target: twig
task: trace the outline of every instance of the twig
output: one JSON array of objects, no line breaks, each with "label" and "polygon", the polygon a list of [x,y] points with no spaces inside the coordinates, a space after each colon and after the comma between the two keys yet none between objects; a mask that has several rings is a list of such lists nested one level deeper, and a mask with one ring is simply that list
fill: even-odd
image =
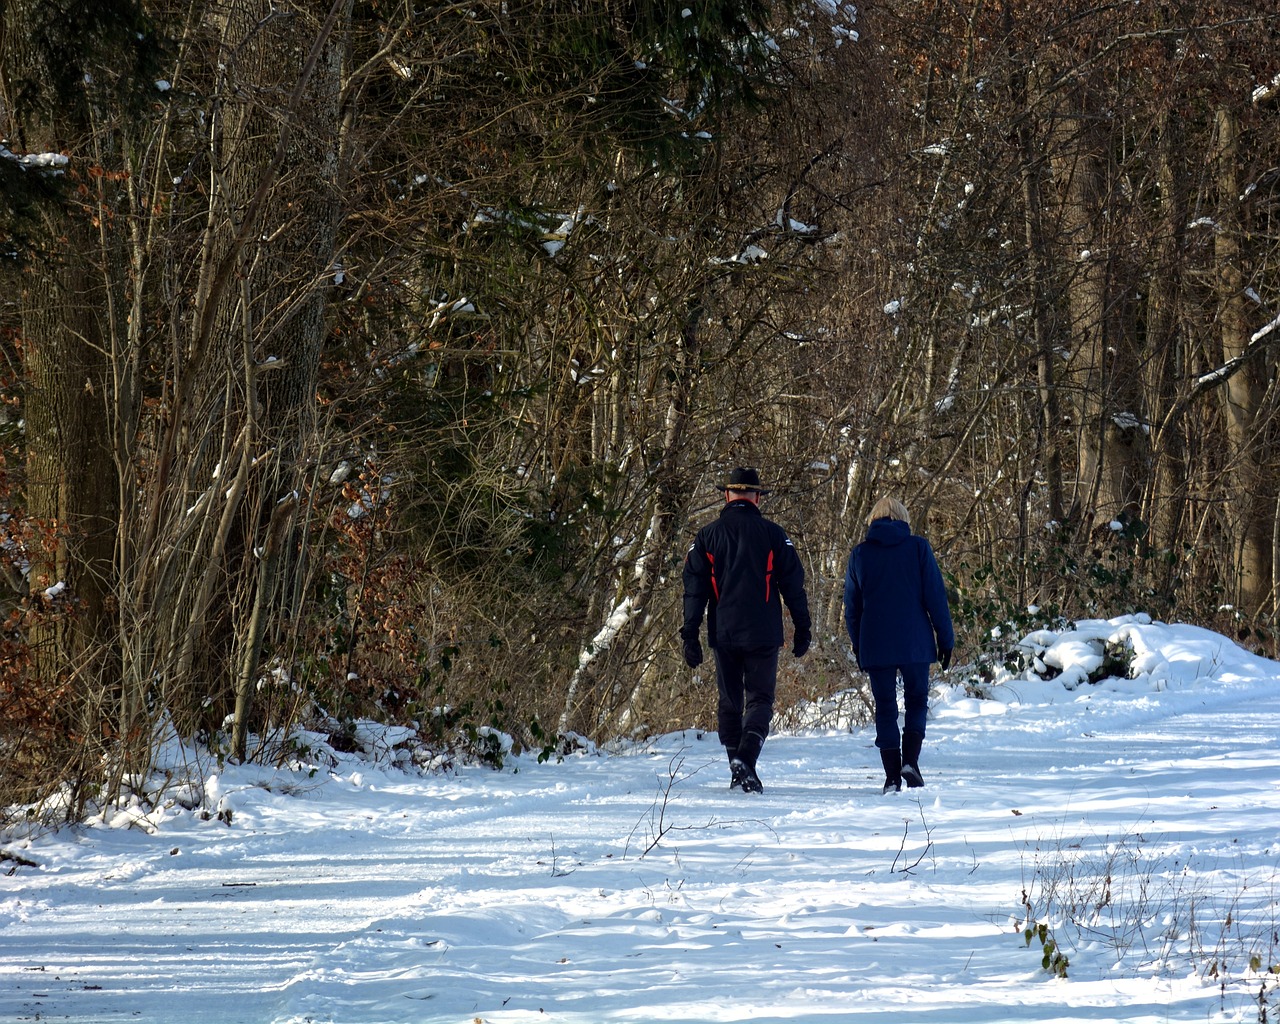
[{"label": "twig", "polygon": [[[910,874],[929,854],[933,845],[931,830],[924,816],[922,806],[917,800],[917,805],[920,810],[921,818],[926,834],[926,843],[918,858],[912,863],[901,869],[903,874]],[[899,859],[904,852],[909,826],[909,820],[904,818],[904,830],[902,842],[891,867],[891,872],[895,870]]]},{"label": "twig", "polygon": [[16,872],[18,866],[27,867],[36,867],[40,866],[36,862],[23,857],[8,850],[0,850],[0,861],[14,861],[14,866],[6,873],[11,875]]},{"label": "twig", "polygon": [[[675,788],[679,783],[691,778],[709,765],[705,764],[686,773],[681,773],[684,763],[684,748],[670,760],[665,781],[659,780],[659,793],[649,811],[640,818],[629,834],[624,849],[623,858],[627,856],[638,831],[647,821],[649,826],[649,841],[638,856],[642,858],[658,847],[669,833],[716,828],[726,828],[740,821],[722,821],[712,817],[701,825],[677,825],[672,822],[667,812],[672,801]],[[761,825],[773,832],[772,828],[762,821]]]}]

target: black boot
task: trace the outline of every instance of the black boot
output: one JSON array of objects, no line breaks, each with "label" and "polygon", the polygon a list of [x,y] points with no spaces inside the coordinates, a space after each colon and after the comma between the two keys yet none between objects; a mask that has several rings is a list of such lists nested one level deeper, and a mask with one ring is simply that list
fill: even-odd
[{"label": "black boot", "polygon": [[762,792],[762,786],[754,770],[739,759],[734,758],[730,763],[731,779],[730,789],[748,793],[757,793]]},{"label": "black boot", "polygon": [[756,764],[765,739],[757,733],[752,732],[743,736],[735,753],[731,755],[731,772],[732,778],[731,789],[740,788],[746,793],[763,793],[763,787],[756,771]]},{"label": "black boot", "polygon": [[905,732],[903,736],[901,776],[909,788],[918,788],[924,785],[924,781],[918,766],[919,757],[924,737],[922,733],[914,732]]},{"label": "black boot", "polygon": [[885,774],[885,779],[882,792],[886,793],[900,791],[902,779],[901,774],[901,751],[896,749],[879,749]]},{"label": "black boot", "polygon": [[756,765],[764,743],[764,737],[755,732],[747,732],[742,736],[737,749],[737,757],[747,765],[754,769]]},{"label": "black boot", "polygon": [[730,790],[750,793],[763,791],[753,766],[744,761],[739,750],[725,748],[728,756],[731,777]]},{"label": "black boot", "polygon": [[728,758],[731,776],[730,790],[741,790],[743,778],[743,773],[740,767],[742,763],[738,756],[736,748],[730,748],[726,747],[726,753]]}]

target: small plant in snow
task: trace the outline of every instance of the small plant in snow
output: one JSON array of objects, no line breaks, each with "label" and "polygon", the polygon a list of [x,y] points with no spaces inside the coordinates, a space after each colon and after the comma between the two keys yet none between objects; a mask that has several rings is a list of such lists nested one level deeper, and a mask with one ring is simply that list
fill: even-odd
[{"label": "small plant in snow", "polygon": [[1093,947],[1107,949],[1112,969],[1138,975],[1182,976],[1191,971],[1220,983],[1225,994],[1229,986],[1253,986],[1261,974],[1260,1013],[1265,1015],[1268,996],[1280,982],[1280,927],[1276,926],[1280,906],[1269,879],[1262,885],[1215,865],[1199,865],[1177,857],[1147,854],[1145,837],[1134,835],[1104,845],[1100,850],[1060,849],[1048,860],[1037,854],[1029,880],[1021,892],[1018,928],[1029,947],[1034,941],[1042,953],[1042,967],[1056,976],[1066,978],[1070,952]]},{"label": "small plant in snow", "polygon": [[1107,640],[1103,646],[1103,660],[1100,666],[1089,674],[1089,683],[1096,683],[1108,678],[1132,678],[1135,653],[1131,638],[1126,635],[1120,638]]},{"label": "small plant in snow", "polygon": [[[1034,920],[1028,904],[1028,916],[1023,929],[1023,936],[1028,947],[1035,941],[1042,951],[1041,968],[1061,979],[1066,979],[1070,960],[1061,950],[1051,934],[1048,922]],[[1026,895],[1025,890],[1023,895],[1025,903]]]},{"label": "small plant in snow", "polygon": [[560,762],[567,756],[577,753],[595,753],[595,745],[588,739],[576,733],[548,733],[535,718],[529,724],[529,732],[539,750],[537,759],[540,764],[553,760]]}]

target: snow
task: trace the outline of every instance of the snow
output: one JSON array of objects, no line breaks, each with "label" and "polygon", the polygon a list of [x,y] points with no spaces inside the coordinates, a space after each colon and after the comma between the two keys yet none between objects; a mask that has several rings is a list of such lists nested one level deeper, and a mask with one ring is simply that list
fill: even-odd
[{"label": "snow", "polygon": [[52,153],[34,153],[19,155],[12,152],[4,145],[0,143],[0,159],[6,159],[12,161],[25,170],[29,169],[60,175],[69,163],[69,157],[62,154]]},{"label": "snow", "polygon": [[1280,326],[1280,316],[1278,316],[1250,337],[1250,342],[1258,342]]},{"label": "snow", "polygon": [[1251,101],[1255,104],[1260,104],[1280,94],[1280,74],[1276,74],[1269,82],[1256,86],[1252,92],[1251,97]]},{"label": "snow", "polygon": [[[307,758],[289,770],[219,764],[171,740],[165,747],[170,778],[159,798],[50,834],[0,842],[0,1020],[173,1022],[495,1024],[635,1022],[1082,1022],[1257,1022],[1277,1001],[1280,832],[1280,667],[1207,630],[1132,617],[1078,622],[1021,636],[1017,649],[1030,667],[977,683],[972,671],[955,669],[936,683],[923,761],[926,787],[883,796],[871,729],[841,719],[849,694],[835,694],[771,736],[760,765],[766,793],[755,798],[727,791],[727,770],[714,737],[693,728],[605,752],[588,746],[561,759],[509,753],[503,771],[468,765],[436,774],[398,767],[407,733],[361,729],[362,755],[337,753],[311,733]],[[1120,652],[1130,669],[1099,679],[1100,664]]]}]

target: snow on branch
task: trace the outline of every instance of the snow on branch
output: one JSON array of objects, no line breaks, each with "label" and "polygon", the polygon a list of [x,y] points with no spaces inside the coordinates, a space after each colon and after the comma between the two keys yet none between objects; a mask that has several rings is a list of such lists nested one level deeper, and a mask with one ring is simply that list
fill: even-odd
[{"label": "snow on branch", "polygon": [[65,155],[54,153],[44,153],[19,155],[14,153],[4,146],[0,144],[0,159],[6,159],[15,163],[24,170],[30,170],[55,175],[61,174],[63,169],[69,164],[69,158]]},{"label": "snow on branch", "polygon": [[622,629],[634,616],[637,610],[631,596],[627,596],[614,608],[599,631],[579,654],[578,665],[569,684],[567,697],[559,728],[560,733],[566,732],[569,711],[575,702],[584,674],[593,662],[606,651]]},{"label": "snow on branch", "polygon": [[1261,105],[1280,96],[1280,74],[1277,74],[1270,82],[1256,87],[1252,94],[1252,101],[1254,105]]},{"label": "snow on branch", "polygon": [[1280,316],[1278,316],[1267,325],[1251,336],[1251,343],[1256,343],[1260,341],[1278,327],[1280,327]]},{"label": "snow on branch", "polygon": [[1251,336],[1248,346],[1238,355],[1229,360],[1221,366],[1197,378],[1193,392],[1198,393],[1230,379],[1249,360],[1269,344],[1265,339],[1280,325],[1280,315]]},{"label": "snow on branch", "polygon": [[579,672],[587,667],[608,648],[621,630],[632,618],[633,610],[633,600],[629,595],[613,610],[603,626],[579,656]]}]

